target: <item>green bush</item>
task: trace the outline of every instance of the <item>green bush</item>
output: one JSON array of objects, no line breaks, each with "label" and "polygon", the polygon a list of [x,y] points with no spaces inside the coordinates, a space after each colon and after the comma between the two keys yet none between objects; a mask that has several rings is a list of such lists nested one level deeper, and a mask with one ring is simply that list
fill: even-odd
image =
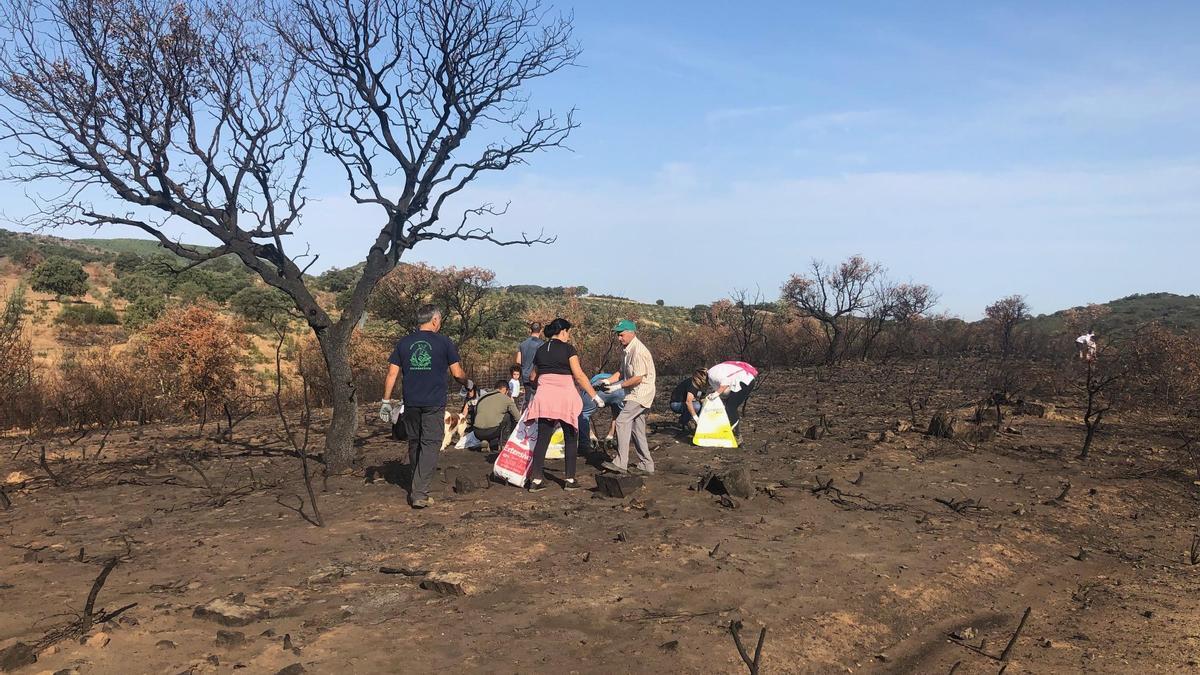
[{"label": "green bush", "polygon": [[321,274],[317,278],[317,288],[335,293],[341,293],[353,287],[357,283],[362,271],[360,267],[354,267],[341,269],[337,268],[333,268]]},{"label": "green bush", "polygon": [[72,304],[63,306],[54,322],[69,326],[94,325],[116,325],[120,323],[117,313],[111,307],[100,307],[84,304]]},{"label": "green bush", "polygon": [[156,320],[165,310],[167,305],[165,297],[161,295],[146,295],[137,298],[126,307],[124,318],[124,325],[131,330],[138,330]]},{"label": "green bush", "polygon": [[215,272],[198,268],[194,268],[181,273],[174,277],[175,287],[175,294],[181,297],[204,297],[218,303],[227,303],[233,295],[250,285],[250,281],[245,276],[222,272]]},{"label": "green bush", "polygon": [[32,288],[37,291],[53,293],[59,296],[80,297],[88,291],[88,275],[79,262],[59,257],[52,257],[45,260],[34,269],[30,279]]},{"label": "green bush", "polygon": [[119,276],[127,273],[132,272],[145,263],[145,261],[143,257],[135,253],[129,252],[123,252],[118,254],[114,262],[114,269]]},{"label": "green bush", "polygon": [[167,294],[169,286],[169,280],[143,267],[139,267],[134,271],[129,272],[119,277],[112,286],[112,291],[115,296],[134,302],[143,297],[153,297],[162,298]]},{"label": "green bush", "polygon": [[295,306],[288,296],[281,291],[272,287],[250,286],[242,289],[230,298],[229,304],[232,310],[249,321],[263,323],[267,323],[276,318],[284,316]]}]

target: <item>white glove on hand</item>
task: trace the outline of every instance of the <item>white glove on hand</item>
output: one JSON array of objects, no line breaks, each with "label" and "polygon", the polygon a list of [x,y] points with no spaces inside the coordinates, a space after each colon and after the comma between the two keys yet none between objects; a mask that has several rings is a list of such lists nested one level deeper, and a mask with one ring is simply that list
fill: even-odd
[{"label": "white glove on hand", "polygon": [[706,401],[711,401],[716,400],[720,398],[720,393],[715,391],[706,396]]},{"label": "white glove on hand", "polygon": [[599,394],[595,394],[592,399],[598,408],[601,408],[605,406],[605,401]]},{"label": "white glove on hand", "polygon": [[382,421],[390,424],[391,422],[392,409],[391,400],[382,400],[379,416]]}]

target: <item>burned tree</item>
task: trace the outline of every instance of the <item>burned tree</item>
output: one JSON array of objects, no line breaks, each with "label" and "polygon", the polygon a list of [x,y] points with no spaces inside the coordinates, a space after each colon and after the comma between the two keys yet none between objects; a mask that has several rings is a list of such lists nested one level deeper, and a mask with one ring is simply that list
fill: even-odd
[{"label": "burned tree", "polygon": [[[890,327],[894,327],[898,343],[908,336],[914,323],[931,310],[938,300],[938,296],[928,285],[905,283],[897,284],[890,281],[881,275],[874,283],[873,300],[866,312],[867,325],[863,336],[862,356],[864,360],[870,357],[872,349],[878,338]],[[897,344],[894,349],[902,349],[902,345]]]},{"label": "burned tree", "polygon": [[1022,322],[1030,318],[1030,311],[1023,295],[1012,295],[997,301],[985,308],[985,314],[987,319],[993,326],[1002,357],[1007,357],[1011,352],[1013,345],[1013,338],[1016,327]]},{"label": "burned tree", "polygon": [[1080,388],[1084,398],[1084,439],[1078,459],[1088,459],[1095,435],[1105,417],[1111,410],[1120,393],[1118,389],[1122,386],[1125,376],[1121,364],[1117,363],[1112,345],[1108,345],[1109,349],[1102,349],[1098,357],[1083,362],[1084,372]]},{"label": "burned tree", "polygon": [[[569,19],[552,17],[539,4],[484,0],[283,0],[268,10],[241,0],[109,0],[105,2],[36,1],[7,4],[0,19],[5,33],[0,70],[0,132],[14,149],[9,175],[18,180],[47,182],[60,189],[60,199],[40,204],[31,225],[122,225],[142,230],[193,266],[229,253],[289,297],[318,339],[333,391],[333,417],[325,438],[327,468],[338,470],[353,464],[358,398],[348,356],[349,341],[372,288],[414,245],[427,240],[482,240],[504,245],[549,241],[540,235],[500,240],[491,229],[470,225],[467,217],[503,212],[486,205],[468,210],[451,226],[439,226],[446,202],[482,173],[522,164],[531,153],[561,145],[576,125],[574,118],[527,112],[525,86],[572,63],[577,55]],[[379,226],[368,245],[363,273],[336,319],[318,301],[304,274],[317,257],[288,245],[305,203],[305,176],[314,147],[324,151],[344,169],[354,201],[379,208]],[[177,228],[209,235],[220,244],[210,250],[183,245],[173,232]]]},{"label": "burned tree", "polygon": [[756,291],[753,295],[745,289],[737,289],[730,293],[729,298],[716,301],[710,307],[706,318],[707,322],[732,343],[725,350],[731,349],[739,360],[748,361],[755,360],[765,349],[765,332],[767,319],[773,314],[765,307],[761,292]]},{"label": "burned tree", "polygon": [[25,300],[24,289],[18,286],[8,297],[0,314],[0,428],[5,428],[12,423],[10,407],[15,408],[20,393],[31,383],[33,355],[30,339],[25,329],[24,318]]},{"label": "burned tree", "polygon": [[855,255],[833,268],[817,260],[812,261],[810,275],[792,275],[782,288],[782,300],[803,315],[819,321],[826,335],[825,363],[831,366],[845,357],[863,324],[860,314],[871,306],[874,299],[873,284],[883,271],[882,266]]}]

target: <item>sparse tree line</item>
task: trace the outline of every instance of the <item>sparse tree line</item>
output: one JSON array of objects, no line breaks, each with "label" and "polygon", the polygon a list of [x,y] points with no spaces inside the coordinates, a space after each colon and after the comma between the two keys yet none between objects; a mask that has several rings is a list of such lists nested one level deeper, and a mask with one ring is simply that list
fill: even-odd
[{"label": "sparse tree line", "polygon": [[[961,386],[954,371],[968,365],[976,374],[979,410],[995,407],[994,422],[1003,422],[1000,404],[1027,398],[1067,397],[1080,403],[1085,427],[1084,455],[1110,411],[1155,408],[1168,413],[1183,443],[1200,434],[1200,345],[1195,336],[1152,323],[1125,334],[1104,335],[1105,308],[1095,306],[1067,312],[1060,325],[1048,329],[1031,322],[1028,305],[1020,295],[1003,298],[986,307],[984,321],[972,323],[932,313],[938,295],[926,285],[890,282],[882,266],[854,257],[834,267],[815,261],[807,272],[790,277],[774,302],[743,290],[692,311],[685,322],[656,326],[646,323],[641,336],[657,355],[663,372],[685,373],[707,363],[735,357],[766,367],[834,367],[863,360],[897,366],[883,371],[909,383],[910,415],[929,414],[933,389]],[[131,335],[127,343],[98,345],[74,351],[53,368],[36,367],[24,328],[26,299],[20,287],[9,296],[1,323],[0,427],[58,428],[187,419],[224,435],[244,415],[273,409],[271,361],[251,339],[280,340],[284,399],[295,406],[306,388],[312,406],[329,406],[335,395],[316,341],[297,329],[302,324],[278,291],[249,285],[227,296],[226,307],[182,295],[170,300],[152,317],[130,323],[138,295],[125,310]],[[624,305],[589,301],[569,291],[536,307],[495,284],[495,273],[483,268],[440,268],[419,264],[396,267],[373,290],[367,302],[371,321],[352,335],[349,354],[356,389],[370,394],[379,390],[381,369],[393,337],[408,329],[418,306],[432,301],[446,311],[445,331],[461,345],[464,358],[475,372],[503,375],[528,321],[562,317],[571,320],[589,371],[605,371],[614,367],[622,352],[607,328],[621,318],[643,319]],[[169,273],[127,256],[115,266],[121,293],[144,282],[161,301]],[[1101,337],[1095,360],[1080,360],[1075,349],[1074,336],[1098,328]],[[327,293],[337,293],[353,284],[336,270],[317,282]]]},{"label": "sparse tree line", "polygon": [[[579,54],[571,19],[535,2],[496,0],[289,0],[265,5],[234,0],[111,0],[103,3],[35,0],[5,5],[0,14],[0,131],[13,149],[8,175],[47,188],[28,221],[33,225],[119,226],[143,231],[177,258],[168,271],[130,258],[118,262],[113,294],[128,301],[123,320],[133,333],[128,345],[81,348],[48,373],[19,358],[2,363],[4,393],[4,424],[71,425],[198,416],[203,421],[219,408],[230,424],[242,395],[237,373],[255,372],[243,366],[244,332],[198,298],[227,304],[261,331],[281,333],[286,316],[307,327],[311,337],[294,341],[295,368],[316,378],[301,388],[332,408],[323,459],[333,471],[352,466],[360,402],[372,399],[384,338],[359,329],[364,313],[403,324],[417,296],[443,304],[451,332],[479,365],[505,358],[514,317],[549,319],[550,309],[506,304],[489,271],[476,268],[441,271],[399,266],[403,257],[424,241],[485,241],[502,246],[550,243],[544,232],[499,236],[480,219],[504,213],[500,207],[456,203],[476,177],[526,163],[539,152],[561,147],[578,124],[573,111],[557,114],[530,105],[530,86],[575,64]],[[833,266],[817,261],[785,282],[777,298],[746,291],[693,310],[691,324],[664,325],[641,332],[664,372],[679,372],[734,356],[768,367],[970,355],[986,360],[988,379],[1002,392],[1026,387],[1022,367],[1029,359],[1054,360],[1071,351],[1069,334],[1027,329],[1028,308],[1017,295],[992,304],[982,325],[930,314],[938,297],[927,285],[892,282],[880,265],[856,256]],[[1090,420],[1099,425],[1113,400],[1147,391],[1176,402],[1190,388],[1174,359],[1193,356],[1191,337],[1176,343],[1149,326],[1128,341],[1107,340],[1085,375]],[[319,255],[292,242],[308,200],[310,167],[320,161],[335,167],[347,197],[375,212],[359,266],[314,277],[308,273]],[[607,368],[619,352],[603,327],[619,304],[600,307],[580,301],[581,288],[563,288],[556,312],[573,320],[591,369]],[[82,296],[87,282],[71,260],[45,259],[26,247],[19,260],[34,269],[37,286],[62,297]],[[162,322],[194,326],[209,358],[200,361],[151,345]],[[2,327],[11,354],[27,354],[21,310]],[[167,233],[166,225],[181,225],[218,242],[212,249],[189,246]],[[1152,337],[1173,353],[1168,363],[1135,345]],[[76,323],[107,323],[113,316],[74,309]],[[538,289],[548,299],[559,289]]]}]

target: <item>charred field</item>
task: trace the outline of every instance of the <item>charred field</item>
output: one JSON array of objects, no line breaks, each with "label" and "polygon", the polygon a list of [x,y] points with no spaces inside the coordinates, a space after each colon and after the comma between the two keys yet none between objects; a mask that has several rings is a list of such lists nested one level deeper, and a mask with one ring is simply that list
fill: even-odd
[{"label": "charred field", "polygon": [[[1151,414],[1125,414],[1108,419],[1088,460],[1077,459],[1083,433],[1078,400],[1046,396],[1047,409],[1001,405],[1001,420],[969,423],[970,369],[912,407],[912,378],[893,367],[859,364],[839,368],[772,371],[748,405],[742,449],[697,448],[677,436],[660,391],[650,439],[659,470],[629,497],[609,498],[595,490],[531,493],[487,481],[490,453],[450,449],[442,454],[432,508],[414,512],[404,498],[406,448],[364,409],[359,434],[363,470],[315,481],[325,527],[312,526],[298,459],[274,417],[248,418],[225,440],[199,437],[195,425],[148,425],[41,439],[5,438],[0,449],[9,507],[0,511],[0,663],[18,672],[315,672],[748,672],[732,633],[752,657],[764,629],[759,667],[766,673],[880,672],[1007,673],[1188,671],[1200,664],[1200,552],[1196,538],[1200,490],[1195,471]],[[927,436],[934,400],[960,420],[957,438]],[[596,468],[586,466],[581,481],[592,487]]]}]

